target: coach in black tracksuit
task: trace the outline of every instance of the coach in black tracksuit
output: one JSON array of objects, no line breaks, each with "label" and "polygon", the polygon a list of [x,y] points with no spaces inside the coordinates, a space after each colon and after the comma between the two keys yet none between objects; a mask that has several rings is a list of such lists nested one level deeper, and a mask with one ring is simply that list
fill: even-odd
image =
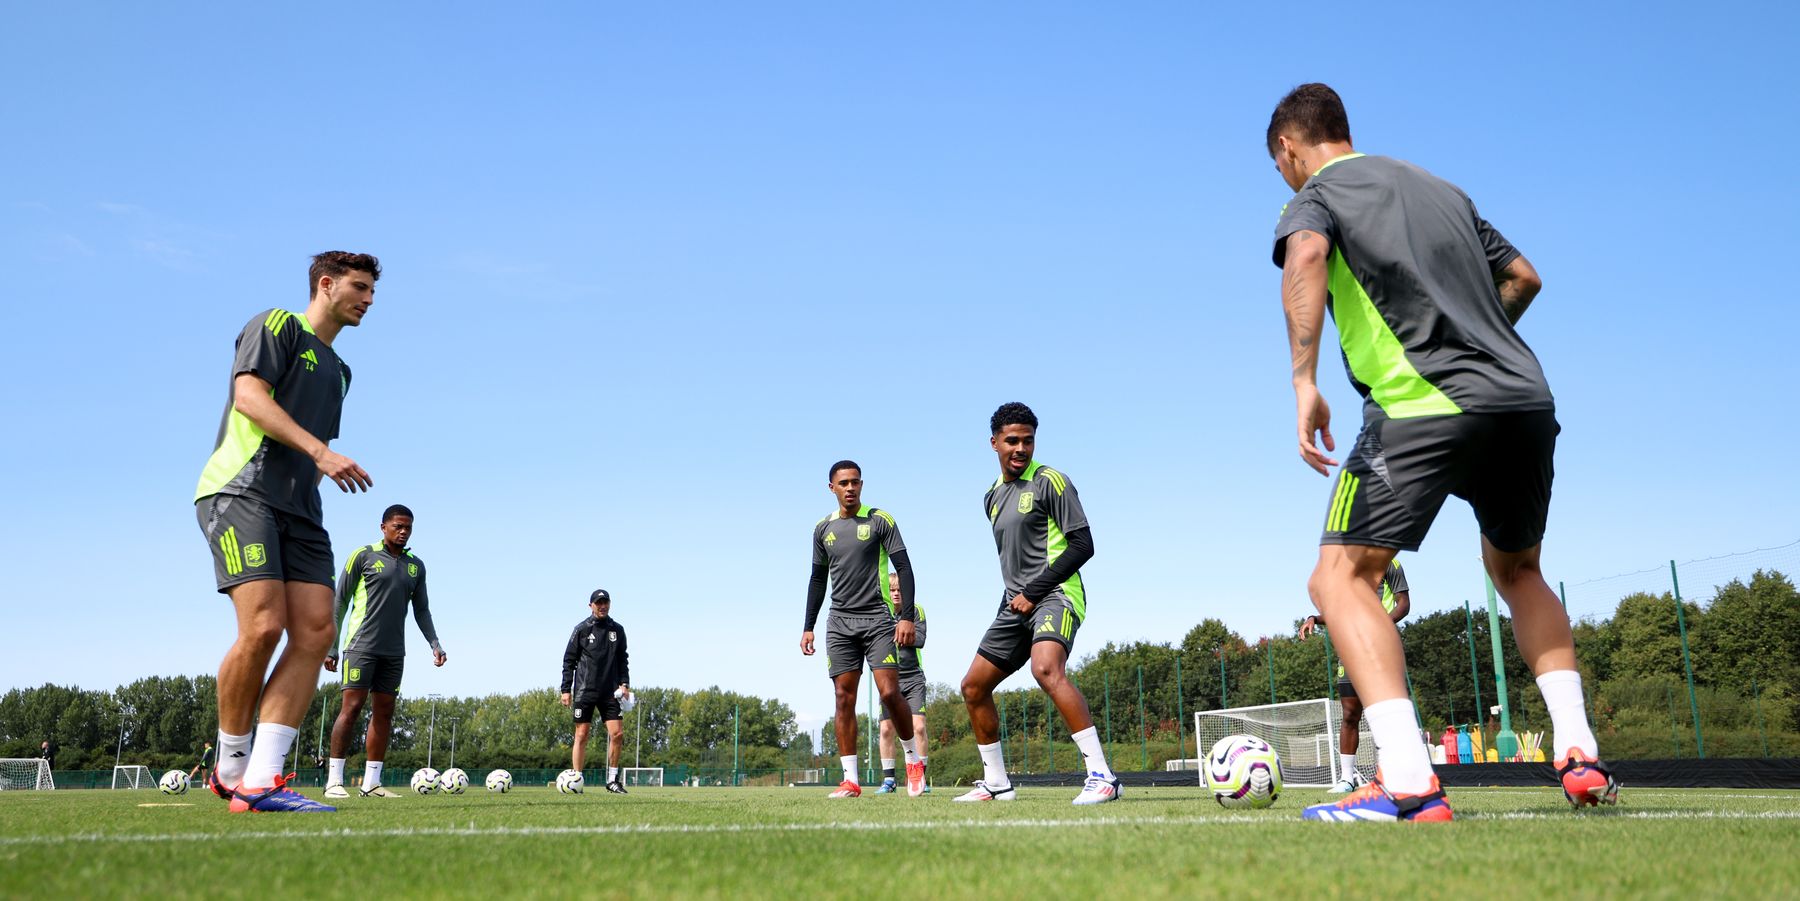
[{"label": "coach in black tracksuit", "polygon": [[604,590],[595,590],[589,598],[591,616],[579,623],[572,632],[563,658],[560,701],[573,709],[575,726],[572,768],[578,771],[584,768],[586,744],[592,720],[597,718],[604,722],[607,732],[607,791],[615,793],[626,793],[619,775],[619,759],[622,746],[621,704],[618,694],[629,694],[629,666],[626,634],[622,626],[610,617],[610,595]]}]

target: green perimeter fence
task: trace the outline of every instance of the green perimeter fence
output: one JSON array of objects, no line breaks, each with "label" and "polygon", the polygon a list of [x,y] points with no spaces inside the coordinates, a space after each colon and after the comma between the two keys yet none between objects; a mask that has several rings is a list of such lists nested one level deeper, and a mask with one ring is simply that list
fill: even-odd
[{"label": "green perimeter fence", "polygon": [[[1611,758],[1800,757],[1800,540],[1772,548],[1686,561],[1665,561],[1604,579],[1550,574],[1571,616],[1589,710],[1605,753]],[[1210,617],[1172,641],[1109,644],[1086,654],[1071,669],[1116,769],[1161,769],[1167,760],[1200,756],[1191,728],[1194,712],[1334,696],[1337,663],[1325,638],[1298,639],[1293,633],[1249,639]],[[59,763],[101,773],[60,775],[58,784],[110,784],[113,762],[187,770],[215,726],[211,677],[151,677],[109,692],[50,685],[9,691],[0,700],[0,757],[32,757],[45,736],[61,746]],[[625,716],[624,765],[663,768],[666,784],[783,784],[838,777],[838,752],[831,727],[801,732],[784,702],[712,688],[699,691],[638,687],[638,707]],[[1483,730],[1486,746],[1508,750],[1500,733],[1550,730],[1535,683],[1515,648],[1504,603],[1487,596],[1479,566],[1471,566],[1469,597],[1449,608],[1415,613],[1401,627],[1421,727],[1435,736],[1449,726]],[[549,780],[568,760],[572,726],[552,690],[513,695],[400,699],[388,759],[390,773],[458,763],[477,777],[493,766],[507,767],[525,785]],[[1066,728],[1040,691],[1016,688],[996,695],[1009,769],[1029,773],[1076,770],[1081,765]],[[934,783],[976,779],[980,768],[964,705],[953,685],[933,683],[925,709]],[[338,703],[337,685],[328,683],[301,726],[292,769],[311,771]],[[871,692],[859,717],[859,754],[865,782],[877,779]],[[605,754],[598,735],[588,748],[590,765]],[[359,749],[352,752],[351,773],[360,771]]]}]

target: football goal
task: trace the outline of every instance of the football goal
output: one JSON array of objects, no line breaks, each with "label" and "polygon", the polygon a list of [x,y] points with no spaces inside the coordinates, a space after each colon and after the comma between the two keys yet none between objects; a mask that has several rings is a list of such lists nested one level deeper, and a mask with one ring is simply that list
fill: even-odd
[{"label": "football goal", "polygon": [[659,787],[664,785],[663,778],[663,767],[628,767],[621,769],[620,777],[623,784],[627,786],[648,786]]},{"label": "football goal", "polygon": [[[1284,785],[1295,787],[1328,787],[1345,778],[1337,750],[1341,711],[1340,705],[1329,699],[1321,699],[1200,712],[1195,713],[1195,732],[1200,750],[1205,754],[1217,740],[1236,734],[1253,735],[1267,742],[1279,754]],[[1375,747],[1365,720],[1359,727],[1359,744],[1356,757],[1357,769],[1367,776],[1373,776],[1375,768]]]},{"label": "football goal", "polygon": [[55,788],[48,760],[36,758],[9,758],[0,760],[0,790],[49,790]]},{"label": "football goal", "polygon": [[157,785],[156,780],[151,774],[147,767],[139,765],[121,765],[113,767],[112,789],[147,789]]}]

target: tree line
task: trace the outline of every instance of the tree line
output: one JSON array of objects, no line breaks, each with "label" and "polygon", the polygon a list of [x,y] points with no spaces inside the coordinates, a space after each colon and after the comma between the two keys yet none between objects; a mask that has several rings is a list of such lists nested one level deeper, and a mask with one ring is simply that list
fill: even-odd
[{"label": "tree line", "polygon": [[[1166,758],[1195,756],[1193,712],[1324,697],[1331,693],[1336,667],[1323,637],[1301,641],[1293,634],[1247,640],[1218,619],[1208,617],[1175,642],[1110,643],[1080,659],[1069,673],[1084,693],[1118,768],[1160,767]],[[1800,593],[1785,574],[1760,570],[1749,579],[1730,582],[1705,604],[1683,602],[1705,750],[1715,756],[1800,756]],[[59,746],[57,769],[103,769],[120,762],[186,769],[216,730],[215,681],[211,676],[148,677],[107,692],[54,685],[9,690],[0,700],[0,757],[36,756],[40,741],[51,739]],[[1673,596],[1634,594],[1620,600],[1611,616],[1576,622],[1576,646],[1593,720],[1606,754],[1614,759],[1696,755],[1697,751]],[[712,687],[696,691],[638,687],[638,708],[625,715],[625,765],[773,770],[835,767],[838,748],[828,727],[817,746],[784,702]],[[435,700],[403,697],[397,706],[388,764],[397,769],[448,763],[454,742],[457,763],[475,767],[554,767],[566,765],[573,726],[554,689]],[[1425,729],[1488,721],[1487,707],[1498,704],[1487,613],[1454,609],[1412,618],[1401,627],[1414,697]],[[1066,731],[1039,691],[1019,689],[997,693],[1009,742],[1009,765],[1021,770],[1074,769],[1078,764]],[[926,711],[936,779],[973,779],[979,766],[963,702],[953,685],[939,680],[929,690]],[[1502,665],[1515,729],[1549,730],[1535,682],[1512,642],[1509,618],[1501,615]],[[320,717],[327,731],[338,710],[339,685],[328,683],[300,726],[300,765],[322,755]],[[860,717],[865,753],[870,722]]]}]

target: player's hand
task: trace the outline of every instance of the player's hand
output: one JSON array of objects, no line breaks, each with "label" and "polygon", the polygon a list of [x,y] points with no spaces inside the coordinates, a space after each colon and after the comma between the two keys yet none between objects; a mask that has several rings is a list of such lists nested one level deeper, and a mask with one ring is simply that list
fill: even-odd
[{"label": "player's hand", "polygon": [[815,640],[813,631],[807,631],[803,633],[800,643],[800,647],[803,655],[810,656],[815,653]]},{"label": "player's hand", "polygon": [[1318,629],[1316,616],[1310,615],[1302,622],[1299,631],[1299,638],[1306,639]]},{"label": "player's hand", "polygon": [[334,481],[342,491],[349,493],[371,490],[373,484],[372,479],[362,467],[349,458],[333,451],[327,446],[322,446],[320,451],[313,457],[320,473]]},{"label": "player's hand", "polygon": [[[1335,450],[1335,442],[1330,431],[1330,408],[1314,384],[1303,383],[1295,385],[1297,406],[1297,431],[1300,456],[1307,465],[1322,475],[1329,475],[1329,468],[1337,465],[1338,461],[1327,456],[1325,452]],[[1322,437],[1323,451],[1315,440],[1315,433]]]},{"label": "player's hand", "polygon": [[1012,610],[1022,615],[1029,615],[1037,604],[1027,599],[1021,592],[1009,600],[1008,605]]},{"label": "player's hand", "polygon": [[446,663],[447,659],[447,654],[440,649],[434,649],[433,652],[434,665],[440,667]]},{"label": "player's hand", "polygon": [[897,647],[905,648],[914,646],[916,639],[916,628],[914,622],[906,620],[901,620],[896,625],[894,636]]},{"label": "player's hand", "polygon": [[323,662],[323,666],[326,671],[335,673],[337,670],[337,658],[333,656],[327,656]]},{"label": "player's hand", "polygon": [[567,692],[560,693],[559,702],[563,707],[570,707],[572,699],[571,694]]},{"label": "player's hand", "polygon": [[622,697],[629,697],[631,693],[628,685],[622,684],[615,690],[615,696]]}]

